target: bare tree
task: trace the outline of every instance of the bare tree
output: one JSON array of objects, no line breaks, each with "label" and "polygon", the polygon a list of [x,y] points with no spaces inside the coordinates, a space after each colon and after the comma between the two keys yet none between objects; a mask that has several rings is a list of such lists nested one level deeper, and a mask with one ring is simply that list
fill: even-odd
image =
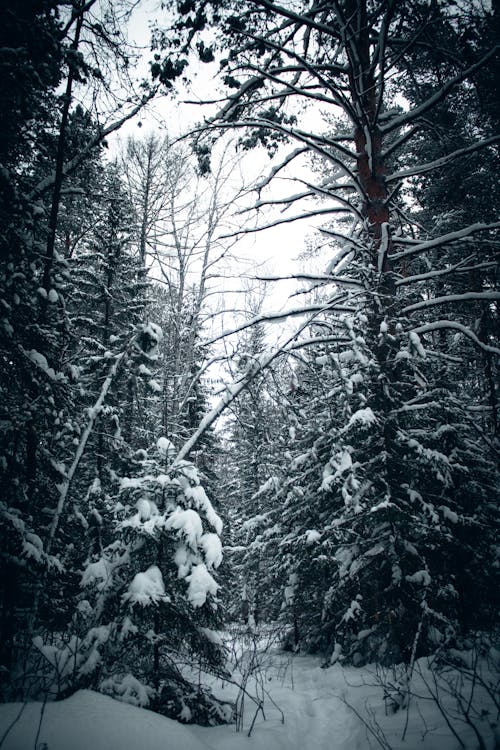
[{"label": "bare tree", "polygon": [[193,428],[196,420],[189,419],[189,410],[210,356],[208,350],[203,350],[203,340],[212,330],[212,320],[220,311],[224,273],[230,267],[235,238],[222,236],[232,233],[235,208],[244,191],[238,172],[239,159],[228,144],[208,175],[201,176],[197,170],[196,159],[186,144],[172,143],[151,133],[144,141],[129,139],[123,158],[124,169],[136,215],[136,240],[141,261],[149,266],[151,276],[158,281],[157,301],[153,304],[160,317],[164,334],[162,345],[164,363],[163,372],[163,405],[162,430],[175,440],[186,436],[186,428]]}]

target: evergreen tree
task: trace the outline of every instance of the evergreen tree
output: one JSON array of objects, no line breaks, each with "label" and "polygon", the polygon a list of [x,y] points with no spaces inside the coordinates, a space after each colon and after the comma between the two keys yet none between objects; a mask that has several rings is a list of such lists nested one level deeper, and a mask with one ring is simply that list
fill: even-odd
[{"label": "evergreen tree", "polygon": [[[69,207],[75,190],[89,198],[81,184],[68,185],[68,179],[86,160],[89,173],[97,166],[94,156],[106,134],[118,128],[120,121],[96,129],[80,108],[71,115],[74,85],[104,79],[98,65],[90,66],[79,50],[80,35],[93,3],[72,3],[70,12],[59,15],[59,3],[34,2],[4,3],[1,10],[1,124],[2,129],[0,193],[0,296],[2,308],[0,351],[0,388],[2,393],[1,478],[4,493],[0,513],[2,544],[2,579],[0,621],[2,695],[8,697],[38,694],[42,687],[36,674],[30,685],[26,675],[34,674],[31,643],[36,632],[63,632],[70,618],[76,577],[71,565],[75,558],[67,532],[67,496],[95,419],[92,412],[83,426],[79,411],[81,394],[75,380],[76,369],[69,353],[73,351],[66,303],[72,292],[67,256],[73,251],[64,241],[71,222],[70,241],[81,229],[69,215],[63,216],[62,207]],[[85,29],[92,54],[104,51],[95,38],[99,24],[87,23]],[[114,364],[98,398],[105,397]],[[64,94],[58,97],[56,89],[64,80]],[[71,457],[69,438],[78,444]]]},{"label": "evergreen tree", "polygon": [[[274,486],[279,461],[278,428],[279,411],[273,397],[270,373],[262,373],[250,382],[236,401],[233,407],[227,459],[229,463],[230,483],[225,489],[225,496],[231,523],[231,539],[233,563],[232,608],[238,617],[254,627],[266,620],[273,619],[273,611],[270,584],[271,580],[269,567],[271,558],[266,552],[265,538],[261,533],[267,528],[267,519],[272,507],[269,501],[269,492]],[[239,377],[244,377],[265,350],[264,336],[265,332],[263,325],[256,325],[241,336],[237,353],[238,360],[237,369]]]}]

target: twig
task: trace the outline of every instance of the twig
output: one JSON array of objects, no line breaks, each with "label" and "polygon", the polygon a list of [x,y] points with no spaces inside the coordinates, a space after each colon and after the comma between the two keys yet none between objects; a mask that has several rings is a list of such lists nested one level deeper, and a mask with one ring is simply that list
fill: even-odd
[{"label": "twig", "polygon": [[[361,714],[357,709],[344,698],[335,694],[334,697],[341,701],[344,705],[352,711],[362,723],[366,729],[375,739],[383,750],[392,750],[390,745],[378,724],[376,724],[377,732],[365,718]],[[379,736],[380,732],[382,736]]]},{"label": "twig", "polygon": [[37,750],[38,746],[38,742],[41,730],[43,719],[44,714],[47,702],[47,694],[46,694],[43,701],[40,713],[40,716],[38,725],[36,737],[35,736],[34,750]]},{"label": "twig", "polygon": [[5,731],[0,740],[0,747],[1,747],[12,729],[19,720],[24,710],[27,705],[27,701],[25,701],[21,707],[17,715],[10,724]]}]

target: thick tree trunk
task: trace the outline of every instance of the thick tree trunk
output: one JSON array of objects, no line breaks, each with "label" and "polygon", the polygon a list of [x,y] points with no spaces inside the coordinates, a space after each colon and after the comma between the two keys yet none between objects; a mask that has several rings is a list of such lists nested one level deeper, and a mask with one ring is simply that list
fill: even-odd
[{"label": "thick tree trunk", "polygon": [[367,17],[366,0],[348,0],[348,16],[351,20],[348,24],[347,32],[352,42],[346,47],[350,58],[349,75],[351,100],[358,115],[354,133],[354,140],[357,157],[357,171],[358,179],[364,198],[362,209],[372,240],[372,263],[384,278],[390,275],[391,270],[388,255],[390,240],[388,232],[389,215],[387,186],[385,180],[386,171],[382,149],[382,137],[377,121],[379,92],[370,53],[370,29]]}]

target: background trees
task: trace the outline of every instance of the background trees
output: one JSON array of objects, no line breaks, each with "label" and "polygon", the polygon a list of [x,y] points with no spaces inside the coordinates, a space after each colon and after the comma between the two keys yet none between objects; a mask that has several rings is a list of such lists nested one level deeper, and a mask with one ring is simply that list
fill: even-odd
[{"label": "background trees", "polygon": [[[233,577],[228,584],[231,611],[237,619],[242,619],[252,627],[275,618],[278,610],[272,594],[275,587],[272,571],[275,565],[274,555],[269,553],[263,532],[267,529],[273,509],[273,492],[279,471],[282,428],[279,387],[282,373],[276,373],[277,384],[268,372],[262,372],[253,379],[232,407],[227,433],[227,452],[224,456],[225,495],[230,525],[230,554]],[[265,351],[264,326],[258,324],[241,334],[237,352],[236,373],[243,378]],[[253,309],[250,301],[248,308]]]}]

